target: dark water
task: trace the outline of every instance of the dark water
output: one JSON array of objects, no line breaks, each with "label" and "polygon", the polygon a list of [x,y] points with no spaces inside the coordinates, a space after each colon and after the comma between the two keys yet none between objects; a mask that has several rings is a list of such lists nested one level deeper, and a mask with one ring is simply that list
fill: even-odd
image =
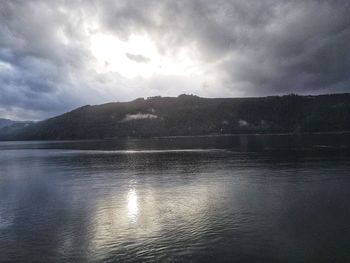
[{"label": "dark water", "polygon": [[346,134],[332,135],[274,136],[241,136],[105,141],[73,142],[0,142],[0,262],[350,262],[350,136]]}]

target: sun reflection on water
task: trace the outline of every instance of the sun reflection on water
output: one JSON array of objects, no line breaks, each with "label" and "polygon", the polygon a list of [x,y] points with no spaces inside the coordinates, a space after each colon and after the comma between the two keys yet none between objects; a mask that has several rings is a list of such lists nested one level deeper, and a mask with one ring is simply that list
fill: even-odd
[{"label": "sun reflection on water", "polygon": [[138,213],[138,199],[137,194],[135,190],[136,189],[130,189],[128,193],[127,200],[128,218],[129,216],[130,221],[135,222],[136,222]]}]

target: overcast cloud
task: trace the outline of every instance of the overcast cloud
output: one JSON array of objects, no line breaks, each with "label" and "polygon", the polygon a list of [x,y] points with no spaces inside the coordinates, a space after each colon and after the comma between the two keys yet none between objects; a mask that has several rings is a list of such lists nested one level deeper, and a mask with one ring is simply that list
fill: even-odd
[{"label": "overcast cloud", "polygon": [[346,0],[262,0],[258,1],[242,0],[183,0],[146,1],[126,0],[50,1],[37,0],[15,1],[0,1],[0,116],[16,119],[43,119],[86,104],[95,104],[113,101],[123,101],[155,95],[176,96],[182,93],[193,93],[200,96],[219,97],[276,95],[290,93],[309,94],[350,92],[350,2]]}]

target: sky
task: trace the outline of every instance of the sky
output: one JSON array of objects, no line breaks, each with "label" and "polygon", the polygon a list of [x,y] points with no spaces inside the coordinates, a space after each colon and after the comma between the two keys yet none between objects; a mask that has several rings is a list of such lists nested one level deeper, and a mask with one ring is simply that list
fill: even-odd
[{"label": "sky", "polygon": [[279,95],[294,93],[301,94],[316,94],[350,92],[350,1],[346,0],[189,0],[54,0],[2,0],[0,4],[0,117],[21,120],[41,120],[87,104],[98,104],[115,101],[128,101],[139,97],[160,96],[177,96],[184,93],[207,97],[237,97]]}]

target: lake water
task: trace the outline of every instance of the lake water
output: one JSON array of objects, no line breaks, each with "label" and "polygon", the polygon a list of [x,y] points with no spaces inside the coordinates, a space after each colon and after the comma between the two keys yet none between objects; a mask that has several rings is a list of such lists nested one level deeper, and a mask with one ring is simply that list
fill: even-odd
[{"label": "lake water", "polygon": [[137,140],[131,139],[109,141],[41,142],[0,142],[0,262],[350,262],[350,134],[292,136],[284,135],[165,138]]}]

